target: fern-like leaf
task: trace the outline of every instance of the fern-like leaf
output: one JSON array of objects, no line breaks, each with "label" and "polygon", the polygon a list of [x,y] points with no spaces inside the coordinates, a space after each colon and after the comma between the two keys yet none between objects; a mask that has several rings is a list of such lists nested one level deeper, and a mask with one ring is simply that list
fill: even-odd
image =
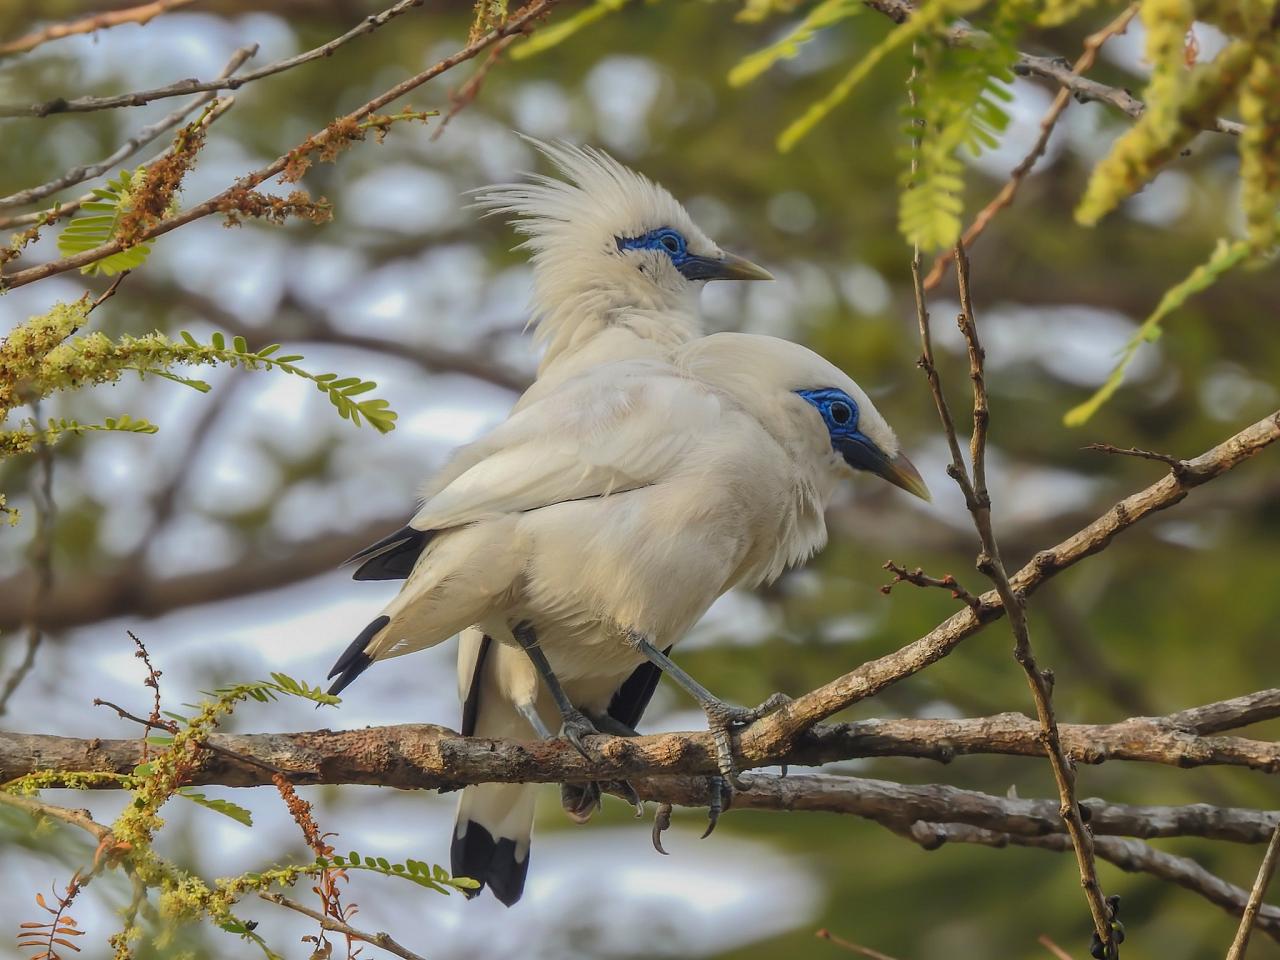
[{"label": "fern-like leaf", "polygon": [[[80,207],[89,214],[72,219],[58,238],[58,249],[61,254],[68,256],[94,249],[110,241],[115,234],[122,218],[131,209],[132,195],[139,187],[145,171],[140,168],[134,172],[123,168],[117,178],[109,181],[107,187],[93,189],[95,200],[87,202]],[[150,254],[151,242],[143,242],[82,267],[80,272],[91,275],[101,274],[109,276],[141,266]]]},{"label": "fern-like leaf", "polygon": [[783,59],[795,58],[802,46],[809,41],[820,31],[858,13],[863,7],[861,0],[825,0],[816,6],[794,27],[779,40],[760,50],[748,55],[732,68],[728,76],[729,85],[737,87],[752,81]]},{"label": "fern-like leaf", "polygon": [[179,789],[176,795],[199,805],[228,817],[248,827],[253,825],[252,815],[249,810],[228,800],[217,798],[212,798],[189,789]]},{"label": "fern-like leaf", "polygon": [[317,859],[316,866],[323,869],[332,868],[367,871],[406,880],[426,889],[441,893],[448,893],[452,890],[471,890],[479,887],[479,883],[474,879],[463,877],[453,877],[443,867],[408,858],[402,863],[393,863],[382,857],[362,856],[355,852],[349,854]]},{"label": "fern-like leaf", "polygon": [[1222,275],[1248,259],[1252,249],[1248,242],[1219,240],[1213,254],[1207,262],[1197,267],[1182,281],[1167,291],[1156,308],[1122,349],[1118,363],[1104,384],[1086,401],[1067,412],[1064,417],[1065,426],[1078,426],[1090,419],[1119,388],[1127,370],[1142,345],[1157,340],[1161,333],[1160,323],[1171,313],[1183,305],[1191,296],[1212,286]]}]

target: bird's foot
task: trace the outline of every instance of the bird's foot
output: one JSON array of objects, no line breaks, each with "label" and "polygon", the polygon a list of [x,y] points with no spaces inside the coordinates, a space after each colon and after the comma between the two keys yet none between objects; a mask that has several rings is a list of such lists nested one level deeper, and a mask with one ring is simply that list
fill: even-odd
[{"label": "bird's foot", "polygon": [[750,724],[783,706],[791,699],[782,693],[775,693],[754,709],[728,704],[722,701],[715,701],[703,707],[716,749],[717,764],[720,774],[730,788],[745,790],[750,789],[750,781],[744,781],[738,773],[734,764],[732,749],[732,732],[736,729]]},{"label": "bird's foot", "polygon": [[732,803],[733,793],[732,788],[724,778],[718,775],[708,777],[709,796],[708,811],[708,824],[700,839],[705,839],[713,833],[723,812],[729,809]]},{"label": "bird's foot", "polygon": [[585,737],[598,735],[599,731],[583,713],[575,709],[563,713],[560,735],[571,743],[584,758],[593,762],[596,758],[588,751],[585,741]]},{"label": "bird's foot", "polygon": [[593,781],[585,783],[569,783],[561,785],[561,806],[572,821],[579,824],[586,824],[601,805],[601,788],[599,783]]},{"label": "bird's foot", "polygon": [[[708,816],[708,826],[699,839],[706,839],[715,829],[721,814],[731,806],[733,791],[727,780],[719,775],[713,775],[707,778],[709,791]],[[662,844],[662,834],[671,826],[672,804],[663,803],[658,806],[653,825],[651,837],[655,850],[661,854],[668,855]]]}]

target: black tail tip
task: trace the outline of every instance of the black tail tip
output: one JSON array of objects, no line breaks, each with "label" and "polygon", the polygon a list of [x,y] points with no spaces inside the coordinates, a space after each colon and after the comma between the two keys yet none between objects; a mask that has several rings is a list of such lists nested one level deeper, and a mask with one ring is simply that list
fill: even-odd
[{"label": "black tail tip", "polygon": [[377,618],[364,628],[338,659],[328,674],[328,679],[335,680],[327,692],[331,695],[336,695],[342,691],[372,664],[373,660],[365,651],[372,638],[389,623],[389,617],[384,615]]},{"label": "black tail tip", "polygon": [[454,877],[469,877],[478,881],[481,886],[464,892],[468,899],[474,898],[487,886],[499,902],[509,907],[516,903],[522,896],[530,860],[527,851],[523,859],[517,859],[515,840],[504,838],[495,841],[488,829],[473,821],[468,821],[463,827],[463,833],[459,835],[456,829],[451,847],[451,871]]}]

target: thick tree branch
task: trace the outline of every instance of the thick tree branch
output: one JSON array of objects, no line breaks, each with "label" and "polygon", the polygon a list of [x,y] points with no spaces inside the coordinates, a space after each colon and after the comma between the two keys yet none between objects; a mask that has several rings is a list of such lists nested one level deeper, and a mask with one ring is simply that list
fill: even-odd
[{"label": "thick tree branch", "polygon": [[[272,770],[282,770],[296,784],[357,783],[409,788],[441,788],[494,780],[544,782],[713,773],[717,767],[709,733],[679,733],[599,740],[599,758],[593,765],[558,741],[530,743],[465,738],[442,726],[400,725],[347,731],[211,735],[209,742],[223,748],[192,769],[190,783],[250,786],[269,784]],[[974,719],[891,719],[816,726],[791,747],[768,752],[745,750],[738,757],[744,768],[788,763],[810,765],[867,757],[913,757],[947,763],[962,755],[1044,756],[1037,722],[1023,715],[1009,713]],[[1077,762],[1100,763],[1110,759],[1158,763],[1172,766],[1239,765],[1270,773],[1280,772],[1280,744],[1229,737],[1200,737],[1178,719],[1197,712],[1214,717],[1218,731],[1280,716],[1280,688],[1162,717],[1134,718],[1110,725],[1062,724],[1059,729],[1065,751]],[[39,734],[0,732],[0,783],[38,771],[130,773],[138,761],[141,740],[76,739]]]},{"label": "thick tree branch", "polygon": [[[797,699],[743,731],[740,736],[743,756],[773,753],[811,726],[925,668],[951,653],[962,642],[1005,613],[999,597],[994,590],[981,595],[981,614],[965,607],[924,636],[892,653],[879,657]],[[1053,547],[1038,552],[1032,560],[1009,578],[1013,591],[1027,597],[1058,573],[1107,548],[1116,536],[1147,517],[1181,502],[1193,489],[1225,473],[1280,439],[1280,410],[1250,426],[1197,457],[1187,461],[1187,469],[1180,478],[1171,473],[1146,488],[1125,498],[1091,523]]]},{"label": "thick tree branch", "polygon": [[[1246,891],[1217,877],[1191,859],[1158,851],[1141,840],[1100,836],[1095,839],[1095,852],[1099,857],[1128,872],[1142,872],[1179,885],[1201,896],[1235,916],[1242,915],[1249,898]],[[900,833],[928,850],[936,849],[947,842],[973,843],[1000,848],[1011,844],[1069,854],[1072,848],[1068,837],[1060,834],[1038,837],[1022,836],[959,824],[928,823],[920,821]],[[1280,942],[1280,908],[1265,905],[1258,914],[1257,927]]]}]

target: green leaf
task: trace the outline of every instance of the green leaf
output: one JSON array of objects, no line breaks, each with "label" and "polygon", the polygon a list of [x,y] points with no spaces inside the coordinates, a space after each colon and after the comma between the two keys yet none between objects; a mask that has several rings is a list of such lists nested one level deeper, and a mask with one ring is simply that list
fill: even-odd
[{"label": "green leaf", "polygon": [[230,801],[217,798],[210,798],[202,794],[186,789],[177,790],[177,795],[206,808],[222,814],[248,827],[252,827],[252,815],[250,811]]},{"label": "green leaf", "polygon": [[214,349],[221,351],[225,350],[226,343],[224,335],[220,332],[213,332],[211,339],[211,343]]},{"label": "green leaf", "polygon": [[[93,194],[99,200],[87,203],[82,207],[89,215],[73,218],[59,235],[57,248],[62,255],[69,256],[95,249],[111,241],[118,229],[121,218],[132,208],[131,190],[136,182],[133,174],[127,170],[121,170],[117,178],[109,182],[108,187],[94,189]],[[149,241],[118,252],[81,267],[81,272],[90,275],[100,274],[109,276],[141,266],[150,254],[151,245]]]},{"label": "green leaf", "polygon": [[540,30],[529,39],[514,48],[511,54],[512,60],[520,60],[543,52],[559,44],[585,27],[622,8],[628,0],[596,0],[595,4],[559,22]]},{"label": "green leaf", "polygon": [[817,32],[857,13],[863,8],[862,0],[826,0],[816,6],[791,30],[779,40],[762,49],[748,55],[732,68],[728,76],[729,85],[739,88],[755,79],[781,60],[795,57],[803,45],[813,38]]},{"label": "green leaf", "polygon": [[1160,325],[1165,317],[1180,307],[1193,295],[1210,287],[1225,273],[1248,259],[1252,248],[1247,241],[1230,242],[1220,238],[1209,261],[1196,267],[1188,276],[1165,293],[1156,308],[1122,349],[1118,363],[1102,386],[1086,401],[1069,410],[1064,416],[1064,425],[1079,426],[1088,421],[1121,386],[1126,372],[1143,343],[1154,341],[1160,334]]}]

